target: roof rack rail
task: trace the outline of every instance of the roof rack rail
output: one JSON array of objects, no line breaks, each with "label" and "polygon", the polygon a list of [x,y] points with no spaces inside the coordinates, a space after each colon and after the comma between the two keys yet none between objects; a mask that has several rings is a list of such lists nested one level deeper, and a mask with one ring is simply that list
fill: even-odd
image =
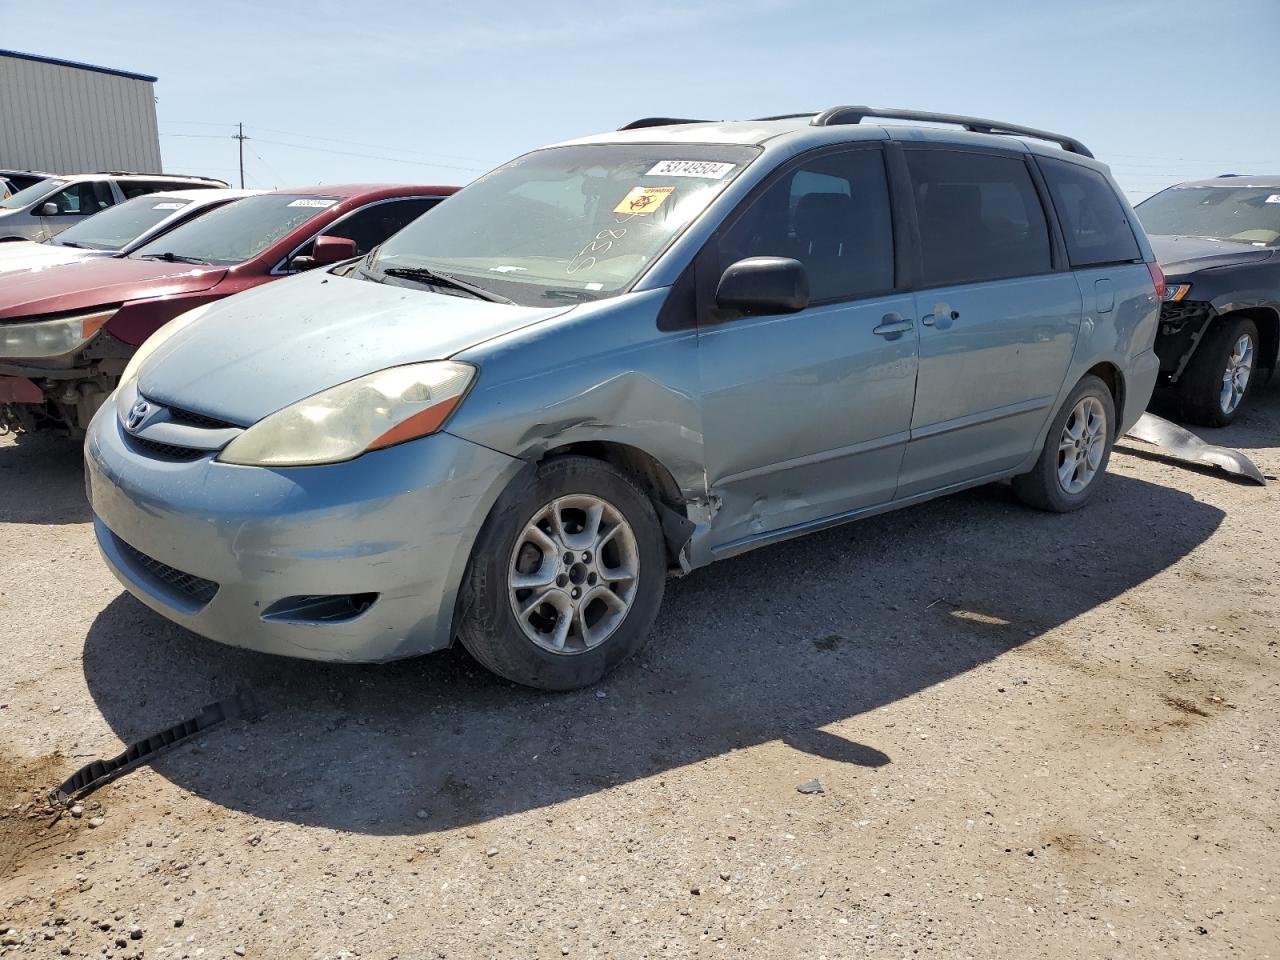
[{"label": "roof rack rail", "polygon": [[183,180],[197,180],[221,183],[227,182],[220,179],[206,176],[157,172],[114,170],[93,171],[94,175],[131,176],[164,177]]},{"label": "roof rack rail", "polygon": [[713,122],[709,120],[681,118],[659,117],[646,117],[631,122],[617,129],[621,131],[658,126]]},{"label": "roof rack rail", "polygon": [[1075,138],[1042,130],[969,116],[890,108],[874,108],[866,106],[838,106],[816,114],[810,124],[814,126],[826,126],[859,123],[865,118],[893,119],[958,125],[971,132],[993,134],[1023,136],[1057,143],[1066,151],[1093,158],[1092,152]]}]

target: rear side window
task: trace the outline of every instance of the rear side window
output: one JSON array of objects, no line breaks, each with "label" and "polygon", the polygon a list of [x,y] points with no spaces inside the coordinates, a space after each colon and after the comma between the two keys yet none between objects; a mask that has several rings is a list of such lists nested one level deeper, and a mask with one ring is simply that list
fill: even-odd
[{"label": "rear side window", "polygon": [[881,150],[863,150],[823,155],[790,169],[757,196],[719,239],[718,252],[722,269],[743,258],[759,256],[779,256],[800,260],[807,267],[812,301],[816,303],[868,296],[893,289],[893,238],[886,178]]},{"label": "rear side window", "polygon": [[160,191],[171,191],[177,189],[186,189],[188,185],[179,182],[167,181],[163,182],[140,180],[117,180],[117,185],[128,199]]},{"label": "rear side window", "polygon": [[1051,270],[1050,240],[1043,210],[1027,167],[1021,159],[943,150],[907,150],[907,158],[920,228],[924,286],[937,286],[1044,274]]},{"label": "rear side window", "polygon": [[1119,262],[1140,260],[1142,256],[1125,211],[1109,182],[1102,174],[1079,165],[1050,158],[1039,158],[1039,163],[1048,185],[1050,194],[1062,224],[1071,266],[1075,268]]}]

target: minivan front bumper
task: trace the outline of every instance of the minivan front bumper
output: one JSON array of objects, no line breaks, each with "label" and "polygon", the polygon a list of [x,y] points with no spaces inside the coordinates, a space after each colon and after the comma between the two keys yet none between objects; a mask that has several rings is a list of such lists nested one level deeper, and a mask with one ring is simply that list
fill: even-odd
[{"label": "minivan front bumper", "polygon": [[271,469],[223,464],[206,455],[194,461],[165,460],[135,447],[121,426],[113,404],[106,404],[94,419],[86,443],[86,479],[97,539],[104,559],[129,592],[162,615],[199,634],[233,646],[306,659],[361,662],[382,661],[429,652],[450,644],[455,600],[476,535],[498,494],[523,465],[521,461],[444,433],[375,452],[345,463],[313,467]]}]

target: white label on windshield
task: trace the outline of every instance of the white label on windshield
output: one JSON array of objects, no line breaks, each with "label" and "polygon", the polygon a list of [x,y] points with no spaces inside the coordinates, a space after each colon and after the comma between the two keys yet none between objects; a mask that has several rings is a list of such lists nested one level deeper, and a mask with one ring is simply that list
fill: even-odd
[{"label": "white label on windshield", "polygon": [[164,202],[153,205],[153,210],[175,210],[182,209],[186,204],[183,202]]},{"label": "white label on windshield", "polygon": [[721,179],[736,166],[732,163],[707,161],[679,160],[665,160],[659,162],[644,175],[649,176],[671,176],[692,177],[712,179]]},{"label": "white label on windshield", "polygon": [[293,201],[288,204],[289,207],[304,207],[327,208],[336,204],[339,201],[335,199],[315,198],[302,198]]},{"label": "white label on windshield", "polygon": [[1271,195],[1266,198],[1266,203],[1280,203],[1280,193],[1275,195]]}]

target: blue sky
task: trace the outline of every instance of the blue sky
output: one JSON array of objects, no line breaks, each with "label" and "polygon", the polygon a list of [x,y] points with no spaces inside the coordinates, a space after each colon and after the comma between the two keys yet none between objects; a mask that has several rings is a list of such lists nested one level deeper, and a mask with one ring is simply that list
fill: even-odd
[{"label": "blue sky", "polygon": [[246,124],[246,186],[268,187],[357,180],[463,183],[492,166],[541,144],[618,126],[639,116],[751,117],[855,102],[966,113],[1067,132],[1090,146],[1135,201],[1172,182],[1227,172],[1280,172],[1280,109],[1272,80],[1280,27],[1280,0],[1084,0],[1058,3],[913,0],[872,3],[830,0],[708,0],[696,3],[524,2],[312,2],[272,5],[223,0],[196,5],[119,0],[108,6],[46,0],[35,10],[27,0],[0,0],[3,47],[154,74],[166,170],[236,178],[235,122]]}]

